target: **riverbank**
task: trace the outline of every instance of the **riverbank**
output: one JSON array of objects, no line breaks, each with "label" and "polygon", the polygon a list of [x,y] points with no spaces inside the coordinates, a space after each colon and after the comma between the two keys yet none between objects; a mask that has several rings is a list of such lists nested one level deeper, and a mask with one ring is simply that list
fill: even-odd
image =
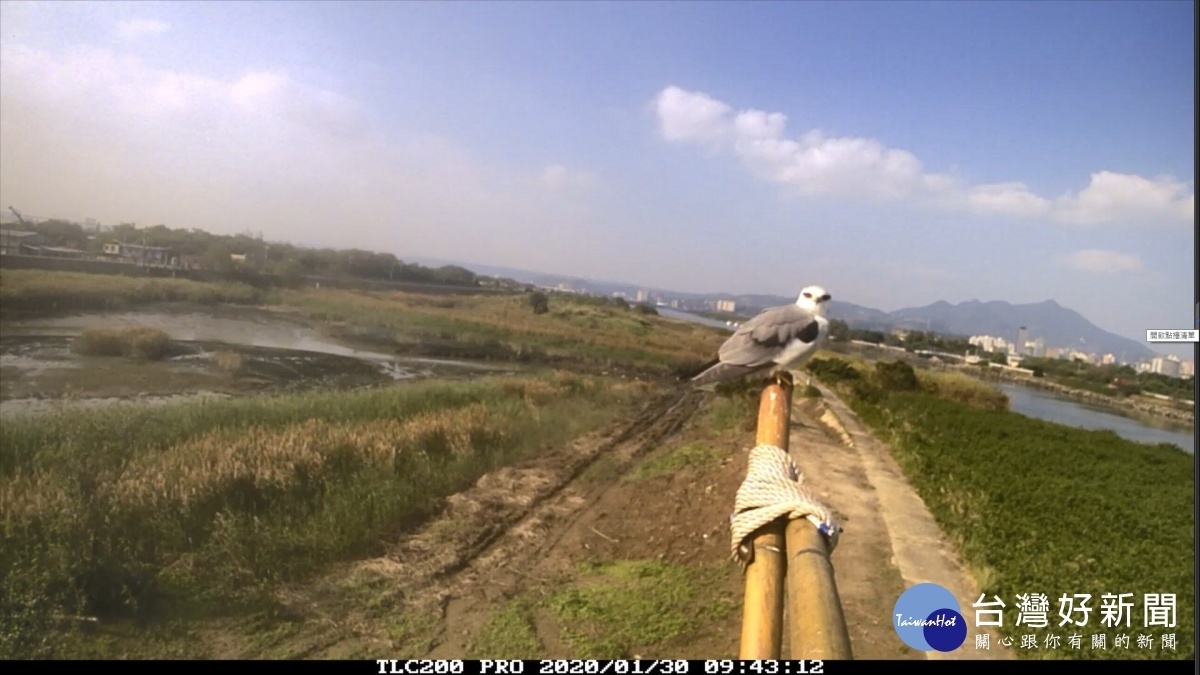
[{"label": "riverbank", "polygon": [[[997,595],[1007,606],[1002,632],[1021,646],[1025,635],[1033,635],[1039,649],[1015,648],[1019,658],[1079,658],[1180,659],[1194,656],[1195,458],[1172,447],[1152,446],[1125,440],[1110,432],[1081,430],[1032,418],[997,407],[995,397],[964,398],[942,384],[943,378],[965,375],[933,371],[906,371],[904,365],[833,357],[815,359],[809,370],[838,393],[878,438],[889,445],[894,458],[958,550],[987,599]],[[1061,595],[1090,594],[1094,611],[1102,595],[1132,593],[1137,600],[1132,630],[1119,630],[1094,621],[1066,632],[1054,620],[1045,628],[1014,624],[1020,594],[1045,593],[1053,615]],[[1173,625],[1146,627],[1142,620],[1145,594],[1172,594],[1178,605]],[[1134,645],[1126,649],[1087,649],[1093,634],[1104,634],[1109,646],[1120,632],[1133,635]],[[1136,539],[1112,534],[1125,524],[1136,524]],[[1084,651],[1069,649],[1070,633],[1080,634]],[[1047,638],[1056,636],[1062,645],[1056,650],[1045,648]],[[1137,646],[1138,634],[1150,638],[1144,646]],[[1175,645],[1163,645],[1166,635]]]},{"label": "riverbank", "polygon": [[1194,426],[1195,420],[1194,409],[1185,407],[1182,403],[1173,403],[1139,395],[1126,397],[1108,396],[1094,392],[1072,388],[1041,378],[1009,373],[997,368],[982,369],[975,366],[949,367],[992,382],[1006,382],[1053,393],[1053,394],[1101,407],[1126,416],[1165,420]]},{"label": "riverbank", "polygon": [[900,349],[891,349],[873,345],[833,342],[826,345],[825,352],[872,360],[894,359],[902,361],[918,369],[960,373],[978,380],[991,383],[1005,382],[1033,388],[1102,408],[1123,416],[1150,421],[1163,421],[1194,426],[1194,409],[1178,402],[1173,403],[1141,395],[1127,397],[1111,396],[1065,386],[1043,377],[1037,377],[996,367],[982,368],[976,365],[954,365],[932,362],[928,359]]}]

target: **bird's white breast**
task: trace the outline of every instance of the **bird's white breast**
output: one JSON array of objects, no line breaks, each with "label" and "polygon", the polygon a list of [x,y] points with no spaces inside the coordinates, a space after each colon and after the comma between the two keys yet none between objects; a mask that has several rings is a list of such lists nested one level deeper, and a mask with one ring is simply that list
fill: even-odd
[{"label": "bird's white breast", "polygon": [[826,340],[828,333],[828,321],[823,317],[816,317],[819,329],[817,339],[810,343],[806,343],[798,339],[793,339],[779,354],[774,360],[775,363],[784,366],[794,367],[809,357]]}]

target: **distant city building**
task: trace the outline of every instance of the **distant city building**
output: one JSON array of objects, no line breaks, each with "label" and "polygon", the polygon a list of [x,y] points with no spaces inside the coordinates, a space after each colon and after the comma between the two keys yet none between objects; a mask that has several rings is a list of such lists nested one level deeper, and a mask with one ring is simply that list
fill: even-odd
[{"label": "distant city building", "polygon": [[1028,333],[1025,326],[1021,326],[1018,331],[1017,335],[1016,344],[1018,349],[1021,353],[1025,353],[1026,346],[1028,341]]},{"label": "distant city building", "polygon": [[1064,358],[1065,352],[1063,349],[1056,347],[1049,347],[1045,349],[1044,357],[1052,359],[1059,359]]},{"label": "distant city building", "polygon": [[1194,362],[1190,360],[1180,362],[1179,372],[1181,377],[1194,377]]},{"label": "distant city building", "polygon": [[1102,356],[1101,361],[1101,365],[1112,365],[1116,363],[1116,358],[1112,353],[1107,353]]},{"label": "distant city building", "polygon": [[1172,355],[1167,356],[1157,356],[1152,359],[1150,363],[1150,372],[1164,375],[1172,377],[1180,377],[1180,363],[1178,358]]},{"label": "distant city building", "polygon": [[649,292],[643,289],[637,291],[636,298],[636,302],[646,302],[649,298]]},{"label": "distant city building", "polygon": [[1003,353],[1010,352],[1011,346],[1004,338],[987,335],[970,336],[968,339],[969,344],[975,345],[984,351],[991,352],[999,352]]},{"label": "distant city building", "polygon": [[732,300],[717,300],[716,307],[717,311],[732,313],[736,311],[736,302]]},{"label": "distant city building", "polygon": [[1032,342],[1032,355],[1041,358],[1046,356],[1046,346],[1044,341],[1042,338],[1038,338]]}]

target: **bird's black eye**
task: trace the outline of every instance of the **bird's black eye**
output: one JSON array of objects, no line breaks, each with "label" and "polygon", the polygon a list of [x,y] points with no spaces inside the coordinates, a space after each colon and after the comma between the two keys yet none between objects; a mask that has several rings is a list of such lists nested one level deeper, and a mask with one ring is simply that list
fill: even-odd
[{"label": "bird's black eye", "polygon": [[827,301],[831,300],[831,296],[829,294],[825,294],[819,299],[823,301]]},{"label": "bird's black eye", "polygon": [[801,295],[806,298],[812,298],[811,293],[807,292],[805,292]]}]

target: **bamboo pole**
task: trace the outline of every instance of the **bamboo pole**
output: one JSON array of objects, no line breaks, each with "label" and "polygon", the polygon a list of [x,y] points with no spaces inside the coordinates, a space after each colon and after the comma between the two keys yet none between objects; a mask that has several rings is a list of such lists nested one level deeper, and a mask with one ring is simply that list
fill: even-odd
[{"label": "bamboo pole", "polygon": [[[781,657],[786,569],[785,520],[778,519],[758,529],[752,537],[753,557],[745,572],[745,592],[742,633],[739,660],[777,660]],[[790,427],[791,387],[784,387],[776,382],[766,387],[761,395],[757,431],[757,445],[773,445],[787,451]]]},{"label": "bamboo pole", "polygon": [[809,520],[795,518],[788,523],[786,530],[787,556],[787,602],[791,659],[847,660],[852,658],[850,642],[827,545],[824,537]]},{"label": "bamboo pole", "polygon": [[786,526],[785,533],[787,556],[787,613],[789,626],[790,659],[848,660],[852,658],[850,642],[827,543],[823,535],[812,522],[806,519],[791,519]]}]

